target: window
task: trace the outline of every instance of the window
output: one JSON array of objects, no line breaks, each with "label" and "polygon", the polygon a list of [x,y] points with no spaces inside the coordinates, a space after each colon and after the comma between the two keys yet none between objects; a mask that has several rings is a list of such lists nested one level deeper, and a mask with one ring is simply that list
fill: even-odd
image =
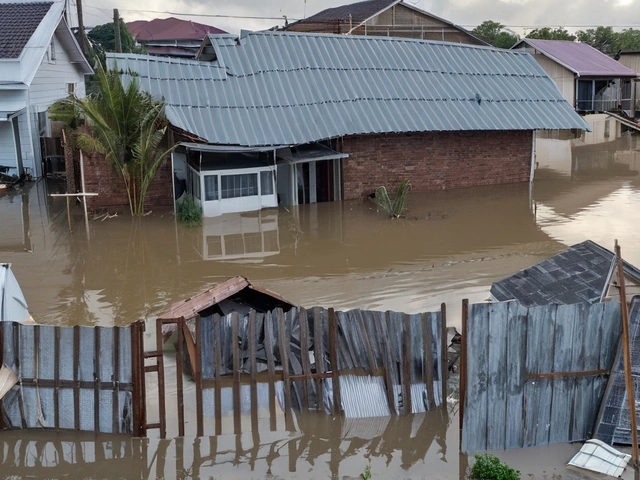
[{"label": "window", "polygon": [[75,92],[75,83],[67,83],[67,92],[69,95],[73,95]]},{"label": "window", "polygon": [[196,199],[200,200],[200,179],[199,175],[189,168],[187,172],[187,181],[189,193],[191,193]]},{"label": "window", "polygon": [[273,195],[274,191],[273,176],[271,171],[260,171],[261,189],[261,195]]},{"label": "window", "polygon": [[253,174],[225,175],[221,177],[221,193],[223,199],[258,195],[258,179],[257,172]]},{"label": "window", "polygon": [[218,175],[204,175],[205,189],[205,201],[219,200],[218,187]]},{"label": "window", "polygon": [[55,45],[53,38],[47,50],[47,61],[54,63],[56,59],[56,56]]}]

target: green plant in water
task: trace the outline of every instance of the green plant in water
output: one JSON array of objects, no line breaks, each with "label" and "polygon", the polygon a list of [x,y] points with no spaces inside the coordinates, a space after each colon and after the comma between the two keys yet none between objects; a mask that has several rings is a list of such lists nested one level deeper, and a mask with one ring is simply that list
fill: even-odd
[{"label": "green plant in water", "polygon": [[375,202],[381,207],[392,217],[399,218],[403,209],[407,193],[411,185],[409,180],[402,180],[393,197],[390,197],[385,186],[378,187],[375,192]]},{"label": "green plant in water", "polygon": [[496,456],[489,454],[478,455],[478,454],[474,456],[476,461],[471,470],[470,478],[474,480],[520,480],[520,472],[500,461]]},{"label": "green plant in water", "polygon": [[372,477],[371,470],[371,466],[369,465],[367,465],[364,470],[364,472],[360,474],[361,479],[364,480],[370,480]]},{"label": "green plant in water", "polygon": [[193,195],[185,194],[178,206],[177,218],[188,227],[196,227],[202,225],[203,219],[203,215],[201,207],[197,204]]}]

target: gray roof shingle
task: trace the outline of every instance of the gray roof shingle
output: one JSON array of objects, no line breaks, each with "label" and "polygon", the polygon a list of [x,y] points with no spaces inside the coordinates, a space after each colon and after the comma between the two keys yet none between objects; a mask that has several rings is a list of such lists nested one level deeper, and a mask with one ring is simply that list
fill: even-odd
[{"label": "gray roof shingle", "polygon": [[18,58],[27,43],[53,4],[53,2],[40,2],[38,3],[0,3],[0,58]]},{"label": "gray roof shingle", "polygon": [[[491,294],[499,301],[515,300],[527,307],[552,304],[568,304],[583,302],[591,304],[599,302],[608,287],[607,281],[615,258],[614,253],[592,241],[588,240],[579,244],[573,245],[566,250],[531,267],[522,270],[511,276],[494,283],[491,288]],[[635,278],[640,278],[640,271],[624,261],[625,273]]]},{"label": "gray roof shingle", "polygon": [[358,24],[369,18],[379,12],[388,8],[398,0],[368,0],[327,9],[320,12],[295,23],[309,23],[320,22],[343,21],[343,22],[352,21],[354,25]]}]

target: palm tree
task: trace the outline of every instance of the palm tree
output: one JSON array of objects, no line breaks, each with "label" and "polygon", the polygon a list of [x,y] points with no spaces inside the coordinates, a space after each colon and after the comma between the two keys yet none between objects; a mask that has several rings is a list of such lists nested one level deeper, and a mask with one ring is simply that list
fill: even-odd
[{"label": "palm tree", "polygon": [[76,142],[83,151],[97,151],[112,163],[117,173],[123,181],[127,192],[131,214],[139,216],[144,214],[144,199],[148,188],[161,162],[172,149],[162,150],[160,145],[166,131],[166,121],[164,115],[164,102],[153,99],[148,93],[141,90],[135,77],[126,85],[122,84],[121,74],[115,69],[105,71],[100,65],[97,70],[98,93],[82,99],[75,99],[74,103],[91,126],[91,133],[80,133]]}]

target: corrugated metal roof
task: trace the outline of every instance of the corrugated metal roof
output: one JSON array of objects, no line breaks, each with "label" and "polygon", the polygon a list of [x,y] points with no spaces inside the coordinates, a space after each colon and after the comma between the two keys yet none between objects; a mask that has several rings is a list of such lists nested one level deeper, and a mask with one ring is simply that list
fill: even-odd
[{"label": "corrugated metal roof", "polygon": [[122,69],[137,72],[140,85],[151,93],[165,98],[167,117],[172,124],[216,144],[243,146],[301,144],[345,135],[436,131],[519,130],[589,128],[563,97],[553,82],[529,54],[492,48],[407,39],[276,32],[253,32],[241,39],[228,35],[211,35],[205,41],[215,52],[215,60],[210,63],[122,54],[108,54],[109,61]]},{"label": "corrugated metal roof", "polygon": [[638,74],[615,60],[587,44],[577,42],[556,40],[541,40],[524,38],[512,48],[516,48],[523,43],[528,44],[580,76],[626,77],[636,77]]}]

